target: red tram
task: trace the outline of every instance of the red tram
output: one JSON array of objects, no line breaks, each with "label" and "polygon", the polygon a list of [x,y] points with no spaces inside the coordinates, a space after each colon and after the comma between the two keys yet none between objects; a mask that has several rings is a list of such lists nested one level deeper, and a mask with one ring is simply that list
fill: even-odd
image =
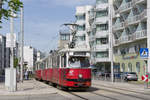
[{"label": "red tram", "polygon": [[89,56],[85,53],[78,53],[80,54],[73,52],[64,52],[54,51],[51,53],[45,58],[41,60],[36,63],[35,78],[38,80],[42,80],[54,85],[59,86],[57,87],[70,88],[82,88],[86,89],[90,87],[91,85],[91,71],[89,61]]}]

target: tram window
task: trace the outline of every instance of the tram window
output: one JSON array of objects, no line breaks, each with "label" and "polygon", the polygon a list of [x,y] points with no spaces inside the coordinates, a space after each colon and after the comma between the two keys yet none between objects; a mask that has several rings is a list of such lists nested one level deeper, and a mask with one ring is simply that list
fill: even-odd
[{"label": "tram window", "polygon": [[63,66],[64,64],[64,60],[63,62],[64,59],[61,55],[61,67],[65,67]]},{"label": "tram window", "polygon": [[52,69],[52,58],[50,58],[50,66]]},{"label": "tram window", "polygon": [[66,54],[64,57],[64,67],[66,67]]},{"label": "tram window", "polygon": [[57,58],[57,68],[59,68],[60,59],[58,55]]},{"label": "tram window", "polygon": [[87,58],[83,57],[72,57],[70,58],[69,59],[69,66],[75,68],[82,67],[80,68],[85,68],[90,66],[89,61]]},{"label": "tram window", "polygon": [[66,56],[64,55],[65,56],[61,56],[61,67],[66,67]]}]

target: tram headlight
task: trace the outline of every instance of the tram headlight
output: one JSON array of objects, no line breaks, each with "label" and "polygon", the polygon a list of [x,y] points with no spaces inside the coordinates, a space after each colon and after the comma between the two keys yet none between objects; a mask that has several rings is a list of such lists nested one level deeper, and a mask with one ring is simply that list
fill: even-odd
[{"label": "tram headlight", "polygon": [[73,76],[74,74],[74,70],[70,70],[69,73],[70,76]]},{"label": "tram headlight", "polygon": [[82,78],[83,77],[82,74],[79,74],[79,78]]}]

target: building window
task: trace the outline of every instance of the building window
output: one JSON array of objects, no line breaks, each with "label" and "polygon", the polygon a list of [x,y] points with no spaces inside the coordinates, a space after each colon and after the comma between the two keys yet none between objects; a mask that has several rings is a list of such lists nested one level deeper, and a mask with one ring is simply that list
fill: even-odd
[{"label": "building window", "polygon": [[101,25],[96,25],[96,31],[104,31],[108,30],[108,24],[99,24]]},{"label": "building window", "polygon": [[132,72],[132,64],[130,63],[128,63],[128,72]]},{"label": "building window", "polygon": [[85,15],[77,15],[76,18],[78,20],[85,20]]},{"label": "building window", "polygon": [[86,40],[86,36],[85,35],[83,36],[77,36],[77,40],[80,41],[85,41]]},{"label": "building window", "polygon": [[108,58],[109,56],[108,51],[103,51],[105,52],[97,52],[96,54],[96,58]]},{"label": "building window", "polygon": [[85,31],[85,25],[81,26],[78,26],[77,30],[80,31]]},{"label": "building window", "polygon": [[126,64],[122,63],[122,72],[125,72],[125,65]]},{"label": "building window", "polygon": [[108,3],[108,0],[96,0],[96,3],[99,4],[104,3]]},{"label": "building window", "polygon": [[99,38],[96,39],[96,44],[101,44],[101,39]]},{"label": "building window", "polygon": [[102,10],[104,11],[100,11],[96,12],[96,18],[107,16],[108,16],[108,11],[106,10]]},{"label": "building window", "polygon": [[136,72],[139,73],[140,71],[140,62],[136,62]]},{"label": "building window", "polygon": [[101,38],[101,44],[108,44],[108,38]]},{"label": "building window", "polygon": [[69,40],[70,38],[70,36],[66,34],[62,34],[61,36],[61,40]]}]

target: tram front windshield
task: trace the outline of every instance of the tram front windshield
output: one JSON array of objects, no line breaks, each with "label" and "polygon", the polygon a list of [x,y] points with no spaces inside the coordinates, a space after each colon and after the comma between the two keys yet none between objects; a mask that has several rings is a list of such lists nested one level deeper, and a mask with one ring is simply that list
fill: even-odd
[{"label": "tram front windshield", "polygon": [[70,57],[69,60],[69,67],[74,68],[86,68],[90,66],[89,61],[90,60],[86,57]]}]

